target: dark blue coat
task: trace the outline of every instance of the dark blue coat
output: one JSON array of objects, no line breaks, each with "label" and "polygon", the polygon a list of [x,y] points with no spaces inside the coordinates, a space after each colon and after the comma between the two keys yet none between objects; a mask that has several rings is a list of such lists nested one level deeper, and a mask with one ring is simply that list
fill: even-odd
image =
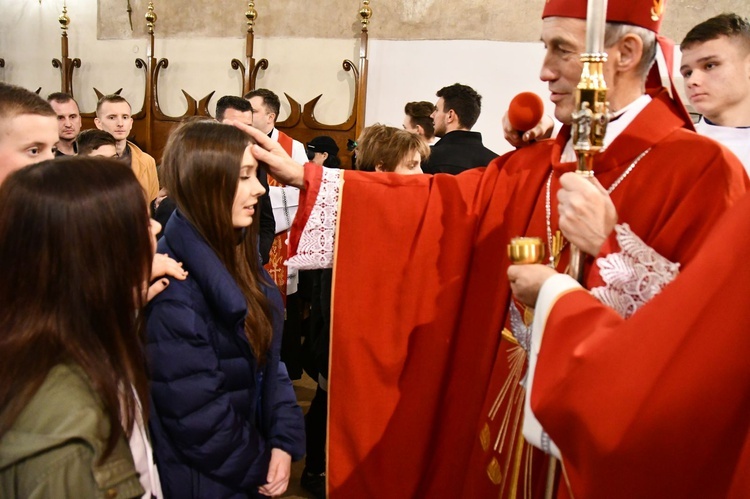
[{"label": "dark blue coat", "polygon": [[150,423],[156,461],[166,498],[226,498],[255,497],[258,486],[265,484],[271,448],[279,448],[289,453],[296,460],[304,456],[304,422],[286,368],[280,359],[283,320],[281,295],[275,287],[265,286],[264,291],[273,309],[273,342],[264,367],[259,368],[244,332],[244,318],[247,312],[245,300],[234,280],[202,237],[179,211],[175,211],[166,226],[157,250],[182,262],[189,275],[185,281],[171,279],[168,287],[151,302],[147,310],[147,351],[151,381],[152,407]]}]

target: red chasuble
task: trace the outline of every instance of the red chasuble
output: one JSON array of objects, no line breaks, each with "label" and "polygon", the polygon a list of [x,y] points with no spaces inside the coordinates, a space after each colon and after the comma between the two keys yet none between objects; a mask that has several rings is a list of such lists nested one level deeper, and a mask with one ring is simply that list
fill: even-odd
[{"label": "red chasuble", "polygon": [[[285,302],[286,299],[288,269],[284,263],[287,259],[288,249],[286,242],[287,232],[275,235],[269,254],[269,261],[264,266],[281,292]],[[278,142],[287,154],[291,157],[293,144],[293,139],[279,130]],[[283,187],[285,185],[278,182],[269,175],[268,180],[269,186]]]},{"label": "red chasuble", "polygon": [[750,197],[746,197],[723,217],[692,262],[675,281],[626,321],[582,290],[562,295],[549,314],[536,371],[531,403],[536,415],[560,449],[573,495],[577,498],[750,498],[750,299],[750,266],[747,261],[747,249],[750,244]]},{"label": "red chasuble", "polygon": [[[557,141],[545,141],[499,158],[485,169],[473,169],[459,175],[409,176],[344,171],[335,253],[329,400],[329,448],[328,475],[330,498],[401,497],[508,497],[529,489],[537,497],[543,493],[544,459],[537,458],[519,438],[523,391],[517,385],[525,369],[524,351],[502,339],[501,332],[508,322],[510,294],[506,273],[509,264],[506,248],[510,238],[522,235],[546,238],[545,187],[551,173],[551,231],[557,231],[556,197],[561,173],[574,170],[575,164],[558,162],[570,129],[564,128]],[[687,263],[722,212],[745,191],[747,179],[739,162],[718,144],[686,130],[666,94],[662,91],[596,161],[595,170],[605,189],[620,180],[612,195],[620,217],[648,244],[673,261]],[[303,222],[313,197],[310,190],[301,197],[297,227]],[[316,173],[308,169],[308,188],[315,189]],[[650,150],[625,177],[624,172],[646,150]],[[564,268],[568,258],[566,246],[559,268]]]}]

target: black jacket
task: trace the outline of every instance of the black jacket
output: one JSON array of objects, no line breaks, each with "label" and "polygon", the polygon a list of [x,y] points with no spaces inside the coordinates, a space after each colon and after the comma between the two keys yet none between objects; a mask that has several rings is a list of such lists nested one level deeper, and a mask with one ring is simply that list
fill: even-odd
[{"label": "black jacket", "polygon": [[433,146],[428,160],[423,169],[425,173],[442,173],[457,174],[468,169],[487,166],[498,155],[484,146],[482,142],[481,133],[462,130],[455,130],[448,133]]}]

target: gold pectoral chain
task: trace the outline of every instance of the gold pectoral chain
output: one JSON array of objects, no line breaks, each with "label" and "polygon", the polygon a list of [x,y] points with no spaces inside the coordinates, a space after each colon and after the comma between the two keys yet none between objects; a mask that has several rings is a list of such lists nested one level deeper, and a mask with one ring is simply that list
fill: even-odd
[{"label": "gold pectoral chain", "polygon": [[564,239],[560,230],[556,230],[553,237],[551,225],[551,184],[553,173],[553,171],[551,171],[546,183],[545,204],[546,228],[549,253],[549,260],[548,265],[553,268],[556,268],[559,262],[562,251],[567,243]]}]

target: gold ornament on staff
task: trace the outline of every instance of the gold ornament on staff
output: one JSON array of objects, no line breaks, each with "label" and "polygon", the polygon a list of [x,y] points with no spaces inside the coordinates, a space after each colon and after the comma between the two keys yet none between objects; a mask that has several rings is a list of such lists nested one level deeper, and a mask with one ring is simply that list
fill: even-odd
[{"label": "gold ornament on staff", "polygon": [[[582,71],[576,94],[576,110],[572,113],[573,146],[577,156],[577,166],[576,173],[585,177],[593,177],[594,156],[602,149],[609,118],[606,83],[604,79],[604,64],[608,58],[604,50],[604,41],[606,20],[607,0],[589,0],[587,4],[586,35],[586,52],[581,55]],[[572,245],[568,274],[579,282],[583,282],[584,256],[580,249]]]},{"label": "gold ornament on staff", "polygon": [[367,32],[369,22],[372,15],[372,10],[369,6],[370,0],[363,0],[363,5],[359,12],[359,15],[361,19],[360,21],[362,24],[362,30]]},{"label": "gold ornament on staff", "polygon": [[154,33],[155,22],[157,21],[157,16],[155,12],[154,13],[154,8],[153,1],[150,1],[145,16],[147,23],[148,34],[153,35]]},{"label": "gold ornament on staff", "polygon": [[63,36],[67,36],[67,30],[70,24],[70,19],[67,13],[67,9],[66,2],[64,2],[62,13],[58,18],[59,23],[63,32]]},{"label": "gold ornament on staff", "polygon": [[258,16],[257,9],[256,11],[254,2],[250,1],[248,4],[247,11],[245,12],[245,16],[247,20],[246,25],[247,23],[247,32],[252,34],[253,30],[254,24]]},{"label": "gold ornament on staff", "polygon": [[72,20],[68,17],[67,2],[63,2],[62,14],[57,18],[61,28],[61,59],[56,58],[52,59],[52,67],[60,69],[61,75],[61,91],[73,95],[72,80],[73,69],[81,67],[81,62],[79,58],[72,59],[69,57],[68,42],[68,30]]}]

